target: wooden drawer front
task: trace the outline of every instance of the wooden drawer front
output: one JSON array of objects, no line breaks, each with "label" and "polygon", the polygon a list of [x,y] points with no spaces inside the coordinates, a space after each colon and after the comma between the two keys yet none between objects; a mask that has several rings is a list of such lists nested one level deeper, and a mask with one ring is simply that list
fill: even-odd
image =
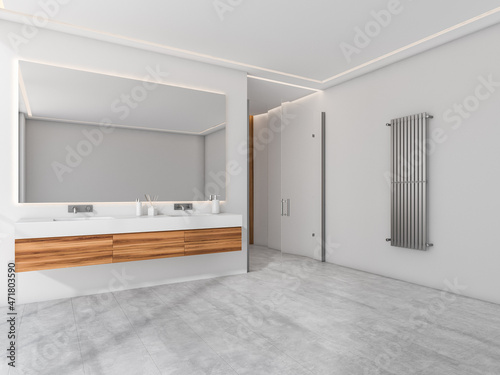
[{"label": "wooden drawer front", "polygon": [[113,235],[113,244],[114,248],[135,248],[139,245],[160,245],[166,243],[184,243],[184,231],[166,231],[164,232],[153,232],[137,233],[117,234]]},{"label": "wooden drawer front", "polygon": [[[211,229],[191,230],[185,232],[185,238],[186,244],[190,242],[211,241],[225,241],[238,240],[241,242],[241,227],[231,227],[229,228],[217,228]],[[240,250],[241,248],[241,243],[240,244]]]},{"label": "wooden drawer front", "polygon": [[144,260],[162,258],[181,256],[184,256],[184,243],[178,243],[170,244],[166,243],[161,244],[139,244],[135,247],[121,248],[114,248],[113,253],[113,263],[123,262]]},{"label": "wooden drawer front", "polygon": [[240,251],[242,246],[241,239],[236,239],[234,240],[208,241],[193,242],[185,244],[185,255],[193,255],[215,253],[236,251]]},{"label": "wooden drawer front", "polygon": [[105,236],[87,236],[65,237],[21,240],[16,240],[15,254],[16,262],[16,271],[21,272],[92,265],[112,263],[113,238],[110,234]]},{"label": "wooden drawer front", "polygon": [[113,236],[113,263],[122,262],[144,260],[180,256],[184,256],[184,231],[171,231],[169,232],[156,232],[144,233],[118,234]]}]

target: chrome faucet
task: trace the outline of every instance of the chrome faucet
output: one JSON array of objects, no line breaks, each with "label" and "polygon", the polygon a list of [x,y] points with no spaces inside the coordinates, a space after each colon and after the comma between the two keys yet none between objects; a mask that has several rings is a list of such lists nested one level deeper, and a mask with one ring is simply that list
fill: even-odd
[{"label": "chrome faucet", "polygon": [[174,206],[174,210],[180,210],[184,211],[189,210],[193,210],[193,204],[191,203],[175,203]]},{"label": "chrome faucet", "polygon": [[76,214],[79,212],[84,212],[89,213],[93,212],[93,205],[69,205],[68,208],[68,212],[71,213]]}]

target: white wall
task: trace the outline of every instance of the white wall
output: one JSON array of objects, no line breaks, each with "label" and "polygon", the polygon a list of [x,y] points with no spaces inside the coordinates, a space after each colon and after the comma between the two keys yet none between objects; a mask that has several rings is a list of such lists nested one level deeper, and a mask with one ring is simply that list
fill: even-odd
[{"label": "white wall", "polygon": [[268,114],[254,116],[254,245],[268,247],[268,159],[268,151],[267,142],[269,133],[267,130]]},{"label": "white wall", "polygon": [[[456,291],[468,296],[499,303],[500,265],[500,148],[500,49],[496,48],[500,41],[500,24],[319,93],[295,101],[301,113],[317,111],[318,120],[301,123],[312,132],[318,128],[320,111],[326,111],[326,223],[327,261],[333,263],[438,289],[448,289],[449,284],[461,286]],[[390,162],[390,129],[384,125],[392,119],[425,111],[435,116],[430,122],[430,136],[428,144],[429,166],[429,201],[430,241],[435,245],[426,252],[393,247],[384,240],[390,236],[390,188],[388,181]],[[268,146],[269,187],[269,247],[279,247],[276,234],[282,230],[272,219],[272,199],[280,199],[276,189],[281,190],[282,149],[279,134]],[[456,104],[465,107],[461,115],[454,112]],[[303,219],[303,231],[307,230],[311,219]],[[267,122],[267,115],[257,119]]]},{"label": "white wall", "polygon": [[[26,202],[130,202],[136,199],[144,200],[144,194],[158,195],[161,201],[190,201],[205,188],[205,136],[113,127],[111,133],[103,133],[98,126],[70,123],[35,120],[26,120]],[[223,172],[225,165],[225,142],[212,153],[212,160],[220,156]],[[92,148],[78,147],[86,142]]]},{"label": "white wall", "polygon": [[[140,79],[147,75],[147,67],[161,72],[159,80],[166,83],[208,90],[225,94],[227,99],[227,159],[232,176],[227,191],[224,211],[243,215],[243,251],[239,252],[106,265],[24,273],[18,274],[18,299],[20,303],[108,291],[113,288],[131,288],[185,279],[246,272],[247,247],[247,159],[244,151],[247,140],[247,100],[246,73],[130,48],[45,30],[41,30],[17,51],[11,45],[8,40],[9,33],[21,34],[22,25],[2,21],[0,28],[0,139],[0,279],[6,280],[6,263],[14,258],[15,221],[19,219],[29,217],[58,217],[66,214],[67,206],[60,204],[17,204],[17,183],[18,157],[17,130],[18,114],[17,59],[23,59]],[[134,203],[110,203],[95,205],[100,214],[107,216],[134,213]],[[0,288],[0,304],[6,304],[6,288]],[[205,207],[206,203],[195,203],[195,208]],[[123,282],[122,274],[127,274],[127,279]]]},{"label": "white wall", "polygon": [[[446,280],[456,280],[467,288],[463,291],[465,295],[500,303],[500,271],[500,214],[500,48],[500,24],[390,66],[328,90],[323,94],[322,105],[327,114],[327,219],[327,237],[330,247],[327,258],[329,262],[440,289],[445,288]],[[429,143],[429,200],[430,240],[435,245],[426,252],[391,247],[384,239],[390,236],[390,190],[386,177],[390,161],[390,129],[384,125],[393,118],[425,111],[435,116],[430,122],[431,139]],[[450,109],[465,101],[476,110],[465,112],[467,118],[450,121]],[[490,78],[497,82],[494,87],[476,89],[481,85],[481,80]],[[484,99],[472,99],[477,95]]]},{"label": "white wall", "polygon": [[204,136],[205,150],[204,181],[205,187],[205,196],[208,197],[213,194],[219,195],[218,199],[225,200],[226,188],[225,168],[226,166],[226,133],[225,129],[222,129]]}]

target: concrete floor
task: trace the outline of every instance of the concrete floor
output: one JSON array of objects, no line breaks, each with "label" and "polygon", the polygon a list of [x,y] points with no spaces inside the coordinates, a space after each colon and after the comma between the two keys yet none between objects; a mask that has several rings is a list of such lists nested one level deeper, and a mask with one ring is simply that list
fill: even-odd
[{"label": "concrete floor", "polygon": [[[250,254],[252,272],[243,275],[176,284],[18,306],[20,315],[17,367],[9,372],[2,354],[0,374],[44,374],[57,375],[80,374],[126,375],[175,374],[257,374],[400,375],[500,375],[500,306],[300,257],[285,255],[265,248],[253,247]],[[1,318],[2,341],[6,343],[7,319]],[[0,309],[2,316],[6,317],[6,309]]]}]

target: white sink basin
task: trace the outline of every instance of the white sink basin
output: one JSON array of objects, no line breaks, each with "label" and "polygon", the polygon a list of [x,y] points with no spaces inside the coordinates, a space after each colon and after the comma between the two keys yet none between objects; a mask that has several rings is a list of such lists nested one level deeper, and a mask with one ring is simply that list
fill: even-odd
[{"label": "white sink basin", "polygon": [[173,214],[167,214],[166,216],[180,217],[184,217],[201,216],[210,216],[214,214],[209,213],[191,213],[193,214],[187,213],[175,213]]},{"label": "white sink basin", "polygon": [[[225,213],[219,215],[205,212],[196,213],[192,216],[170,216],[166,215],[154,217],[143,216],[139,218],[131,213],[124,215],[102,212],[102,214],[82,214],[72,215],[64,213],[57,215],[36,218],[27,218],[19,220],[16,224],[16,239],[20,239],[96,235],[102,235],[120,233],[159,232],[171,230],[178,231],[207,228],[232,227],[242,226],[242,215]],[[176,214],[173,210],[165,213]]]},{"label": "white sink basin", "polygon": [[104,220],[115,219],[112,217],[100,217],[96,216],[94,217],[84,217],[66,218],[54,218],[53,221],[78,221],[97,220]]}]

